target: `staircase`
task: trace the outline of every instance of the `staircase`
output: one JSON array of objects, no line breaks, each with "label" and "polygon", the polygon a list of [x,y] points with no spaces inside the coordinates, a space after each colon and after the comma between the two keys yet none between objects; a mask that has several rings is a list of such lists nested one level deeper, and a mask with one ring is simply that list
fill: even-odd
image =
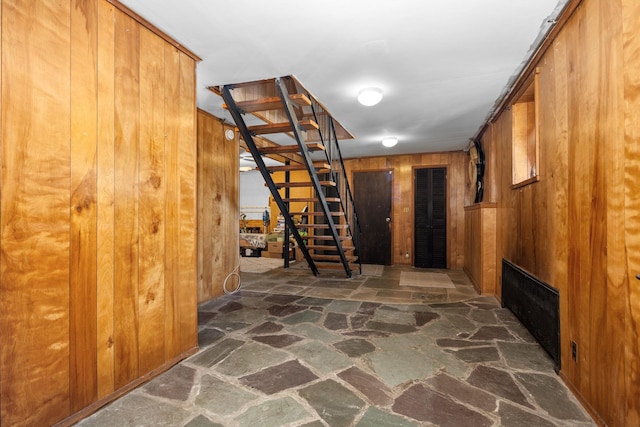
[{"label": "staircase", "polygon": [[[358,258],[360,228],[338,143],[338,139],[352,139],[352,135],[338,123],[303,85],[293,75],[278,78],[210,87],[208,89],[224,98],[224,107],[230,112],[247,149],[251,153],[264,180],[285,220],[285,243],[293,237],[314,276],[322,269],[343,269],[349,278],[355,271],[361,272],[361,265]],[[290,197],[293,188],[310,188],[310,197]],[[283,165],[266,167],[263,156],[279,160]],[[291,182],[291,173],[304,177]],[[305,207],[292,212],[289,206]],[[275,172],[284,172],[276,174],[285,178],[274,180]]]}]

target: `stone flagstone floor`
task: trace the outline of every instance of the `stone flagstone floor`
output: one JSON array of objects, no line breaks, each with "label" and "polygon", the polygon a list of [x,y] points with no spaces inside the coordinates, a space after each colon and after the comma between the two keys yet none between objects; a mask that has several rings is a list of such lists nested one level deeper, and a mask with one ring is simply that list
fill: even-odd
[{"label": "stone flagstone floor", "polygon": [[329,272],[316,277],[301,268],[276,269],[263,274],[242,273],[242,291],[205,303],[199,307],[199,352],[162,375],[126,395],[81,422],[78,426],[184,426],[191,427],[234,426],[303,426],[308,427],[373,426],[450,426],[454,427],[509,426],[591,426],[595,425],[553,370],[553,362],[509,310],[501,308],[494,298],[479,296],[463,271],[427,270],[447,273],[456,287],[452,289],[398,287],[401,271],[421,271],[405,267],[385,267],[382,276],[357,276],[351,280]]}]

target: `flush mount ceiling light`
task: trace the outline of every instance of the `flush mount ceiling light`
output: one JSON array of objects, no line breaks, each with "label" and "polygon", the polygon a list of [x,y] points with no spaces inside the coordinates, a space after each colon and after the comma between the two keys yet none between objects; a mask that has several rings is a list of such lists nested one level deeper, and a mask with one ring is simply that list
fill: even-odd
[{"label": "flush mount ceiling light", "polygon": [[395,146],[398,142],[398,138],[396,137],[386,137],[388,138],[384,138],[382,141],[383,146],[387,147],[391,147]]},{"label": "flush mount ceiling light", "polygon": [[239,169],[240,172],[245,172],[250,171],[254,169],[252,166],[240,166]]},{"label": "flush mount ceiling light", "polygon": [[374,87],[369,87],[371,88],[366,88],[361,90],[358,94],[357,100],[363,105],[367,106],[371,106],[375,105],[381,101],[382,97],[382,90]]}]

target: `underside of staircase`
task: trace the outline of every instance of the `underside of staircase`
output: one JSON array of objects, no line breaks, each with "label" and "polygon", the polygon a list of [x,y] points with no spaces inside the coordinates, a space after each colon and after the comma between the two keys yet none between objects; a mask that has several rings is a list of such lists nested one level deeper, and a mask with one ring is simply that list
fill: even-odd
[{"label": "underside of staircase", "polygon": [[[234,120],[241,138],[241,145],[250,152],[285,221],[285,241],[294,240],[312,272],[317,276],[320,269],[343,269],[348,277],[362,269],[358,258],[360,229],[338,141],[354,138],[294,76],[285,76],[278,78],[208,87],[212,91],[221,96]],[[309,197],[290,197],[293,188],[310,188]],[[263,157],[269,157],[280,162],[279,166],[267,166]],[[297,177],[295,181],[291,181],[290,177],[294,172]]]}]

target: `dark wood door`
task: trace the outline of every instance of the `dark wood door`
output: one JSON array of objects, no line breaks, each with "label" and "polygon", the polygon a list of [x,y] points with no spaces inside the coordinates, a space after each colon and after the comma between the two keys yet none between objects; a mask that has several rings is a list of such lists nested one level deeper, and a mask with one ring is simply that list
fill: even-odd
[{"label": "dark wood door", "polygon": [[415,169],[414,182],[414,188],[415,198],[414,202],[415,222],[414,226],[415,234],[414,263],[415,267],[432,268],[446,268],[446,208],[447,204],[446,185],[446,168],[423,168]]},{"label": "dark wood door", "polygon": [[363,264],[391,265],[391,250],[392,244],[391,240],[392,184],[393,176],[392,171],[368,171],[366,172],[355,172],[353,176],[354,192],[354,202],[360,223],[362,236],[361,243],[360,259]]}]

